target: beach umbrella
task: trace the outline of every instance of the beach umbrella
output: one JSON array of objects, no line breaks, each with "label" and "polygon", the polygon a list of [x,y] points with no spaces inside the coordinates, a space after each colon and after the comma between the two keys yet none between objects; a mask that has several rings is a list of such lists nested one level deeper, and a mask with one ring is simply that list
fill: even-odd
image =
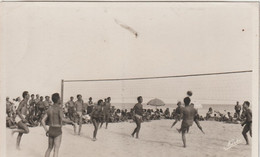
[{"label": "beach umbrella", "polygon": [[161,100],[156,98],[151,100],[147,103],[147,105],[156,106],[156,107],[159,106],[163,106],[166,104]]}]

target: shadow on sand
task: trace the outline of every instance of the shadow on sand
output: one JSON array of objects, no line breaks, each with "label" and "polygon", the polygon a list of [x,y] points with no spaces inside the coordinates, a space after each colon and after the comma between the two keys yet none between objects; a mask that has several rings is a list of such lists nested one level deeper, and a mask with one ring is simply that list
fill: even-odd
[{"label": "shadow on sand", "polygon": [[[143,138],[139,139],[141,142],[145,142],[154,143],[161,144],[161,145],[165,144],[169,145],[173,147],[179,147],[183,148],[182,144],[178,143],[180,142],[176,143],[171,143],[167,141],[158,141],[154,140],[142,139]],[[119,135],[126,137],[132,138],[131,133],[128,134],[119,132],[110,131],[111,133]]]}]

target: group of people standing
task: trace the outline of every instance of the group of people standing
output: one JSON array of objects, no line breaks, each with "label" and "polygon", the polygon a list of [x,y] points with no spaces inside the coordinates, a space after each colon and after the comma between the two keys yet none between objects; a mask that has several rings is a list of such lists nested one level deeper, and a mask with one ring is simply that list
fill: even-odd
[{"label": "group of people standing", "polygon": [[[84,103],[81,94],[77,95],[77,101],[73,102],[73,97],[71,97],[70,101],[65,104],[68,105],[69,112],[76,112],[79,119],[76,121],[69,120],[64,117],[64,113],[62,107],[60,95],[58,93],[54,93],[51,97],[53,103],[49,103],[48,108],[45,104],[44,112],[43,116],[40,122],[44,129],[48,137],[49,145],[44,157],[49,157],[53,148],[54,150],[54,157],[57,157],[62,138],[62,125],[65,123],[70,124],[74,127],[74,132],[76,135],[76,123],[78,123],[79,127],[77,135],[80,135],[82,124],[82,112],[84,112]],[[27,118],[29,114],[41,112],[37,105],[37,109],[31,109],[36,106],[31,104],[36,104],[42,101],[41,98],[39,102],[35,101],[33,94],[31,101],[28,91],[24,91],[22,95],[23,99],[19,104],[17,110],[15,111],[17,115],[15,119],[17,125],[17,129],[12,130],[12,135],[18,133],[16,144],[16,148],[20,150],[20,144],[22,136],[29,133],[28,122]],[[106,129],[108,126],[108,119],[110,116],[111,98],[109,96],[104,102],[101,98],[93,108],[90,114],[92,122],[94,126],[93,137],[93,141],[96,141],[97,131],[101,122],[101,126],[106,121]],[[49,127],[46,126],[46,122],[48,123]],[[91,99],[90,99],[89,103],[92,104]],[[12,105],[11,103],[7,105]]]},{"label": "group of people standing", "polygon": [[[47,97],[46,101],[48,101],[48,106],[45,101],[44,103],[42,97],[40,97],[40,101],[39,99],[38,103],[36,99],[34,99],[34,95],[31,95],[31,99],[29,102],[30,96],[28,91],[24,91],[22,94],[23,100],[21,100],[19,104],[17,110],[16,108],[15,115],[16,113],[15,121],[17,125],[17,129],[12,130],[12,135],[16,133],[18,133],[16,145],[17,150],[18,149],[20,149],[20,144],[23,134],[27,134],[29,133],[28,122],[28,118],[29,116],[34,114],[38,114],[38,111],[43,113],[43,112],[47,111],[45,115],[49,115],[50,111],[53,111],[53,108],[55,108],[59,102],[56,95],[54,95],[53,94],[52,99],[54,103],[52,106],[51,103]],[[51,117],[50,121],[51,121],[50,125],[50,130],[52,130],[52,127],[51,127],[53,124],[56,128],[58,126],[57,119],[52,119]],[[45,123],[43,120],[45,119],[42,119],[42,124],[45,128]],[[43,105],[44,105],[45,105],[43,110],[40,106]],[[53,113],[51,114],[56,116],[57,113],[55,112],[56,113],[50,112]],[[35,105],[37,104],[41,104],[39,106]],[[59,118],[62,118],[62,116],[59,116]],[[58,107],[60,105],[59,103]]]},{"label": "group of people standing", "polygon": [[[95,106],[92,100],[92,97],[90,97],[88,102],[87,105],[85,105],[85,104],[82,98],[82,95],[78,94],[80,95],[77,95],[77,99],[78,100],[74,101],[74,97],[70,97],[70,99],[69,101],[65,103],[65,107],[67,110],[67,117],[71,120],[77,123],[78,123],[79,127],[78,131],[78,135],[80,135],[82,124],[83,115],[88,114],[90,115],[92,119],[92,123],[94,124],[95,128],[101,123],[101,127],[100,125],[101,128],[104,122],[106,123],[106,128],[107,130],[110,115],[111,113],[111,98],[109,97],[104,100],[100,99]],[[88,110],[86,110],[86,106],[87,106],[91,108]],[[95,137],[94,140],[96,139]]]},{"label": "group of people standing", "polygon": [[[39,122],[40,122],[45,112],[53,103],[50,99],[50,97],[49,96],[45,96],[45,101],[43,97],[44,96],[39,96],[39,94],[36,95],[36,99],[34,94],[27,96],[29,97],[27,103],[25,107],[26,109],[26,117],[25,117],[30,125],[31,126],[38,126]],[[8,117],[11,121],[9,124],[11,126],[16,122],[17,124],[17,121],[16,120],[12,121],[12,118],[16,119],[20,116],[16,114],[18,113],[17,112],[18,106],[21,102],[22,101],[20,97],[18,97],[12,101],[11,102],[8,96],[6,99],[6,113]]]}]

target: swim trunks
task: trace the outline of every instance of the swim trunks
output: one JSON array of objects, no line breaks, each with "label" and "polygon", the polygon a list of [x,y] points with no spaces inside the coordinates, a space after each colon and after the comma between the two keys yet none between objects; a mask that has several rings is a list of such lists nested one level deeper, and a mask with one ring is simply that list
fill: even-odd
[{"label": "swim trunks", "polygon": [[20,120],[17,124],[18,129],[25,129],[23,128],[27,127],[27,125],[21,121]]},{"label": "swim trunks", "polygon": [[135,114],[133,119],[135,122],[138,121],[143,122],[142,116],[141,116],[137,114]]},{"label": "swim trunks", "polygon": [[50,126],[49,129],[49,137],[55,138],[56,137],[57,137],[62,134],[62,132],[61,127],[54,127]]},{"label": "swim trunks", "polygon": [[97,122],[101,122],[101,118],[97,117],[92,117],[92,120],[95,120]]}]

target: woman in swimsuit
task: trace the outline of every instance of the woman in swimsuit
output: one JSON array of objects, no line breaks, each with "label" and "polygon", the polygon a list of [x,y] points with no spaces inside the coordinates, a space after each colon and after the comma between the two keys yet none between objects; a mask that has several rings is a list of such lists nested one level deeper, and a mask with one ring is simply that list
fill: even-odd
[{"label": "woman in swimsuit", "polygon": [[[48,138],[49,142],[48,148],[45,154],[45,157],[49,157],[52,150],[54,147],[54,157],[58,157],[58,153],[61,142],[62,136],[62,131],[61,126],[62,128],[62,122],[70,123],[71,124],[75,127],[75,126],[74,122],[71,121],[64,118],[63,116],[62,109],[60,106],[60,97],[58,93],[54,93],[52,96],[52,100],[54,103],[54,105],[50,106],[46,112],[41,122],[43,127],[46,132],[46,136],[50,137]],[[48,130],[45,123],[48,118],[49,122],[49,128]],[[75,129],[74,130],[75,132]]]}]

